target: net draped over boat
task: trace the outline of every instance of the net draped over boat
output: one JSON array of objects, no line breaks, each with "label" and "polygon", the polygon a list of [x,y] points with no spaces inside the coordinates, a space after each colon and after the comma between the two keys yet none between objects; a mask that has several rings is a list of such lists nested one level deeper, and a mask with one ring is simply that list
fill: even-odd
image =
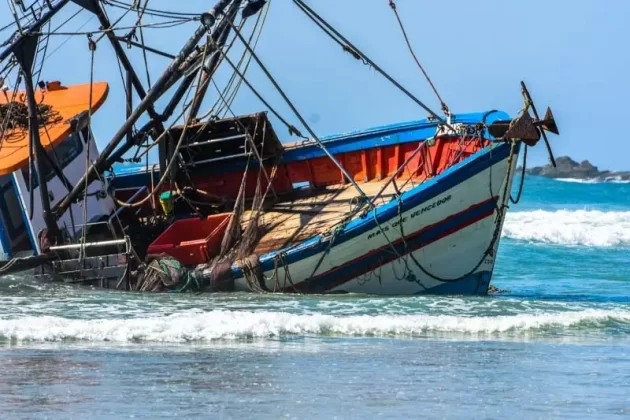
[{"label": "net draped over boat", "polygon": [[[16,101],[10,101],[7,103],[0,103],[0,137],[4,136],[4,133],[9,133],[13,130],[28,130],[30,125],[28,107],[25,103]],[[43,104],[37,104],[37,108],[39,127],[43,127],[52,124],[57,123],[61,121],[61,116],[55,111],[51,105]]]}]

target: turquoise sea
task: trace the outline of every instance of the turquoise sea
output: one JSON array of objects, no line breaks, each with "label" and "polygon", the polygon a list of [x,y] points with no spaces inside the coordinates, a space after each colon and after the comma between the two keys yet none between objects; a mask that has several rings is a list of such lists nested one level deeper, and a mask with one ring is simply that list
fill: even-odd
[{"label": "turquoise sea", "polygon": [[521,204],[513,206],[506,222],[493,284],[507,292],[489,297],[416,297],[386,298],[359,296],[195,295],[147,295],[116,293],[57,285],[43,285],[23,277],[0,279],[0,406],[4,418],[93,418],[272,418],[626,418],[630,417],[630,184],[575,182],[527,177]]}]

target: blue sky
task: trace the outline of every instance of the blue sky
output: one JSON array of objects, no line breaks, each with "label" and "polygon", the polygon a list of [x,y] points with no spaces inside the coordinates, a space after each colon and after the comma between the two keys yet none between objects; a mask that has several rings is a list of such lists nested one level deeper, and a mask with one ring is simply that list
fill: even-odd
[{"label": "blue sky", "polygon": [[[630,110],[630,54],[627,18],[630,14],[630,2],[622,0],[587,0],[561,1],[452,0],[445,2],[418,0],[397,0],[398,8],[419,57],[453,113],[500,109],[514,115],[522,106],[519,82],[525,79],[541,112],[549,105],[554,110],[562,136],[552,136],[552,145],[556,156],[567,154],[579,160],[586,159],[605,169],[629,169],[630,141],[624,131],[625,118]],[[317,28],[288,0],[272,0],[270,13],[257,52],[319,135],[426,117],[426,112],[410,101],[373,70],[361,64],[343,52]],[[410,56],[387,0],[309,0],[312,6],[404,85],[437,111],[438,103]],[[104,39],[97,48],[95,79],[110,81],[111,90],[108,102],[95,117],[94,128],[99,144],[104,146],[124,119],[123,90],[115,57]],[[65,84],[89,82],[89,55],[85,37],[74,37],[49,58],[44,71],[44,80],[60,80]],[[196,22],[175,28],[146,30],[147,44],[175,53],[196,27]],[[263,94],[287,119],[297,121],[253,63],[248,75]],[[150,7],[198,13],[209,8],[215,0],[152,0]],[[261,110],[262,106],[243,85],[234,107],[237,114]],[[63,30],[93,30],[98,26],[87,12],[82,12]],[[531,164],[541,164],[547,161],[545,148],[542,144],[531,152]],[[153,80],[169,62],[163,58],[150,57]],[[71,5],[54,21],[53,28],[78,9]],[[0,4],[0,25],[9,21],[6,2]],[[143,75],[141,56],[136,50],[127,50]],[[281,125],[274,125],[283,141],[294,141]],[[216,101],[217,92],[211,89],[203,110]],[[56,36],[51,43],[51,52],[65,39]],[[217,75],[219,86],[226,80],[226,72]],[[112,19],[120,12],[111,10]]]}]

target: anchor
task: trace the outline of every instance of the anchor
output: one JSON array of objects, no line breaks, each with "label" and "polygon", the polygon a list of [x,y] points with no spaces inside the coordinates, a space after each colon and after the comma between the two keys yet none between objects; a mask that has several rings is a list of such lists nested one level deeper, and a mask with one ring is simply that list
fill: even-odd
[{"label": "anchor", "polygon": [[[524,82],[521,81],[522,92],[525,102],[525,109],[519,117],[508,121],[496,121],[488,126],[488,132],[498,140],[505,139],[519,139],[529,146],[535,145],[542,137],[544,141],[553,167],[556,167],[556,162],[546,132],[548,132],[559,135],[559,130],[551,109],[548,106],[543,119],[540,118],[534,103],[528,90]],[[528,110],[531,109],[534,115],[533,119]]]}]

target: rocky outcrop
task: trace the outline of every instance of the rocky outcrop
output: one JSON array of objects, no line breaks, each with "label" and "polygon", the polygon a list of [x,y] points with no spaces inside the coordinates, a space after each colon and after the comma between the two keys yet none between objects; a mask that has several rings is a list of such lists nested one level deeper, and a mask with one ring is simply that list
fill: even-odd
[{"label": "rocky outcrop", "polygon": [[556,159],[557,167],[554,168],[551,164],[539,167],[527,168],[526,173],[532,175],[537,175],[552,178],[560,178],[589,179],[602,181],[623,180],[630,180],[630,172],[613,172],[606,170],[600,171],[597,166],[592,165],[587,159],[579,163],[567,156],[563,156]]}]

